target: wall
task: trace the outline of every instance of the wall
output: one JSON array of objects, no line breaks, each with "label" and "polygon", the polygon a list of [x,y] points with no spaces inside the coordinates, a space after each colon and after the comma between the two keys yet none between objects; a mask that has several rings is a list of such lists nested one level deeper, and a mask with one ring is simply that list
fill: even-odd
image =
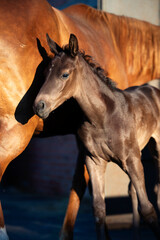
[{"label": "wall", "polygon": [[158,0],[115,0],[103,0],[102,3],[102,9],[108,12],[113,13],[120,15],[123,15],[136,18],[141,20],[145,20],[158,25],[159,23],[159,7],[160,1]]}]

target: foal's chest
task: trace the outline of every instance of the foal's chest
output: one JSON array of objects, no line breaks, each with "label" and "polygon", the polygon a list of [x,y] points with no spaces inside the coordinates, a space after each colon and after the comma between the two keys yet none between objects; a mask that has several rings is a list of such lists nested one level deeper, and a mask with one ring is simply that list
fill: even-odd
[{"label": "foal's chest", "polygon": [[90,152],[92,156],[105,159],[106,161],[110,160],[110,158],[114,158],[115,156],[115,152],[114,145],[116,144],[115,139],[113,144],[113,136],[109,134],[109,132],[105,130],[107,129],[98,128],[91,124],[87,122],[85,122],[85,123],[81,128],[78,133],[80,138],[88,151]]}]

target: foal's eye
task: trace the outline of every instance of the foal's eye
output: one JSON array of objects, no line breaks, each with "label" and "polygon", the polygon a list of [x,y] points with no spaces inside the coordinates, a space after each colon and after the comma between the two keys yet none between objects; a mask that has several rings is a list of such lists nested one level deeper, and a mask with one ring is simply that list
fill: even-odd
[{"label": "foal's eye", "polygon": [[69,73],[65,73],[63,74],[62,74],[61,78],[63,79],[67,79],[69,77]]}]

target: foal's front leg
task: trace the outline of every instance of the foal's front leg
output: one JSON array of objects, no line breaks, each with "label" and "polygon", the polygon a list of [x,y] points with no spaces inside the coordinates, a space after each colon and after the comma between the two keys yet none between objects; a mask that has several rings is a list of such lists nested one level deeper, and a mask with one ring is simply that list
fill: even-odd
[{"label": "foal's front leg", "polygon": [[130,155],[127,160],[126,163],[126,169],[136,190],[140,204],[141,209],[140,210],[142,215],[144,219],[150,226],[158,239],[160,239],[160,230],[159,228],[157,216],[155,210],[153,206],[148,199],[147,193],[146,192],[145,183],[143,166],[141,162],[140,153],[139,151],[138,153]]},{"label": "foal's front leg", "polygon": [[139,234],[140,220],[140,216],[138,210],[138,200],[136,191],[131,181],[130,186],[130,188],[129,193],[131,197],[132,202],[133,216],[133,221],[134,235],[133,239],[135,240],[139,240],[140,238]]},{"label": "foal's front leg", "polygon": [[100,240],[108,240],[110,239],[108,233],[107,227],[105,223],[106,214],[105,199],[105,174],[107,163],[107,162],[102,159],[98,159],[98,160],[91,157],[87,156],[86,160],[86,164],[90,178],[90,180],[92,185],[93,205],[93,209],[96,223],[97,239]]}]

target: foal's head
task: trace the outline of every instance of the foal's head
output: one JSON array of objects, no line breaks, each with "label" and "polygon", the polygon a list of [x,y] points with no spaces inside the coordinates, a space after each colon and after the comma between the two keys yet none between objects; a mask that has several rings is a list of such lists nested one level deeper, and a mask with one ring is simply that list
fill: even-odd
[{"label": "foal's head", "polygon": [[62,104],[63,102],[72,97],[75,90],[76,84],[76,67],[79,47],[78,46],[78,41],[75,35],[71,34],[69,40],[69,44],[63,49],[59,46],[47,35],[47,41],[50,49],[55,55],[50,61],[45,74],[45,81],[36,98],[34,104],[34,112],[42,118],[46,118],[49,114],[52,111]]}]

